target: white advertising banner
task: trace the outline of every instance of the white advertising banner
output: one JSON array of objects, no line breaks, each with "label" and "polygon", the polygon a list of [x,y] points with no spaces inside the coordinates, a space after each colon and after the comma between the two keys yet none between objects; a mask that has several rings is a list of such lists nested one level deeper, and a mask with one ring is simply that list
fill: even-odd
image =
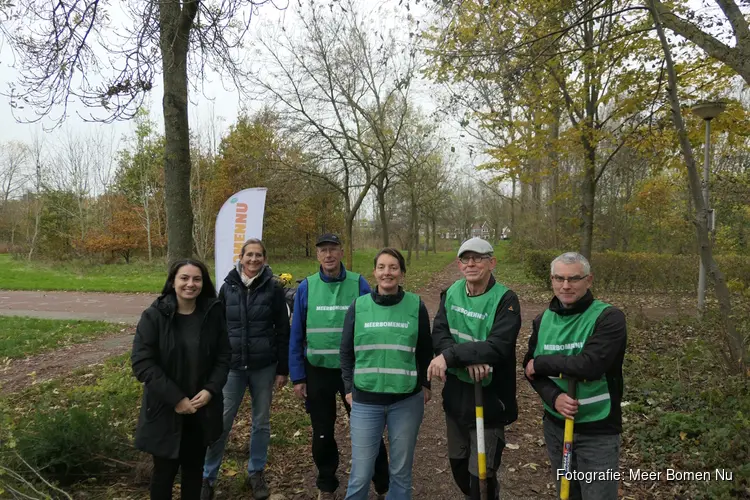
[{"label": "white advertising banner", "polygon": [[215,228],[215,285],[218,292],[227,274],[234,266],[239,257],[242,245],[248,238],[255,238],[262,239],[264,210],[267,188],[248,188],[232,195],[222,206],[217,216]]}]

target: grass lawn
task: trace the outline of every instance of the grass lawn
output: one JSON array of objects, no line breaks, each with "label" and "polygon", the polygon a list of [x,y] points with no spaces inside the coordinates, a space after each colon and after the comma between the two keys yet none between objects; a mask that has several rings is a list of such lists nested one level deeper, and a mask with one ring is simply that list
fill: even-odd
[{"label": "grass lawn", "polygon": [[119,292],[142,292],[157,293],[164,284],[166,273],[163,263],[149,263],[141,262],[128,264],[93,264],[82,261],[76,261],[55,263],[37,262],[30,263],[26,261],[13,259],[9,254],[0,254],[0,289],[13,290],[57,290]]},{"label": "grass lawn", "polygon": [[[9,254],[0,254],[0,289],[11,290],[60,290],[102,292],[134,292],[159,293],[167,276],[163,262],[134,262],[130,264],[94,264],[81,261],[74,261],[57,263],[35,262],[29,263],[25,261],[13,259]],[[406,289],[415,290],[426,284],[433,275],[443,269],[456,255],[452,252],[439,252],[435,254],[431,253],[426,257],[421,253],[419,261],[413,256],[412,263],[408,268]],[[319,268],[316,258],[304,258],[286,259],[270,255],[269,263],[275,273],[290,272],[295,279],[303,278],[315,272]],[[353,270],[364,275],[368,280],[372,279],[372,261],[378,249],[355,250]],[[212,273],[212,262],[209,267]]]},{"label": "grass lawn", "polygon": [[102,335],[120,330],[121,326],[115,324],[95,321],[57,320],[7,316],[0,321],[0,359],[7,358],[19,358],[39,353],[47,350],[56,349],[73,344],[85,342]]}]

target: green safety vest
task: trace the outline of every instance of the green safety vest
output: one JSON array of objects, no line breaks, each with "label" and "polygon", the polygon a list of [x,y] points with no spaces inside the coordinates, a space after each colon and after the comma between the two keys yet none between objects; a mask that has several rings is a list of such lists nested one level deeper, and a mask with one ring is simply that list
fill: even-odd
[{"label": "green safety vest", "polygon": [[307,278],[308,286],[308,304],[306,320],[307,358],[311,365],[319,367],[340,369],[340,347],[342,331],[347,310],[352,303],[359,295],[359,287],[360,275],[347,270],[344,281],[330,282],[324,282],[318,273]]},{"label": "green safety vest", "polygon": [[413,392],[417,383],[417,371],[415,354],[418,336],[420,297],[406,291],[403,298],[397,305],[383,306],[375,303],[370,294],[359,297],[355,303],[354,347],[355,355],[354,384],[358,389],[369,392],[380,393],[407,394]]},{"label": "green safety vest", "polygon": [[[446,292],[445,308],[450,331],[456,343],[461,344],[466,342],[485,341],[490,333],[498,306],[508,289],[504,286],[497,282],[490,290],[480,296],[468,296],[466,290],[466,279],[461,279],[453,284]],[[466,368],[449,368],[449,372],[457,376],[460,381],[474,384]],[[492,373],[482,381],[482,386],[488,386],[493,378]]]},{"label": "green safety vest", "polygon": [[[533,357],[544,355],[560,355],[571,356],[579,354],[587,340],[593,333],[596,321],[604,310],[611,305],[595,299],[592,304],[582,313],[571,315],[560,315],[548,309],[543,314],[539,328],[537,345]],[[576,398],[580,405],[574,421],[583,423],[603,420],[609,415],[611,406],[610,395],[606,375],[600,379],[593,381],[577,381]],[[557,377],[550,377],[563,392],[567,393],[568,387],[568,380]],[[544,402],[545,409],[552,414],[561,419],[565,418]]]}]

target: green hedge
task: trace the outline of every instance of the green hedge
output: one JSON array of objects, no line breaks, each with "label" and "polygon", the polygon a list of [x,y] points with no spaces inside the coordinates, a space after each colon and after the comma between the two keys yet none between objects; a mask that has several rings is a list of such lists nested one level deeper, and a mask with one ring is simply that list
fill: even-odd
[{"label": "green hedge", "polygon": [[[679,292],[691,292],[696,290],[698,277],[699,261],[698,256],[639,253],[604,252],[592,254],[591,262],[595,279],[594,285],[597,290],[635,292],[656,292],[660,293]],[[524,266],[527,276],[537,282],[549,287],[550,263],[560,252],[545,250],[525,250],[524,255]],[[746,286],[750,285],[750,257],[734,255],[722,255],[715,257],[728,282],[737,281]]]}]

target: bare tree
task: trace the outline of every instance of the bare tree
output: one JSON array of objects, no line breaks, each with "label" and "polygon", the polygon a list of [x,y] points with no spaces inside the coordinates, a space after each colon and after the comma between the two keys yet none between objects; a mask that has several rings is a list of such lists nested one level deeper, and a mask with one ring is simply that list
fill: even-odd
[{"label": "bare tree", "polygon": [[407,263],[411,263],[412,250],[416,250],[417,260],[419,256],[419,241],[420,227],[423,222],[427,226],[426,243],[429,244],[429,224],[435,220],[428,220],[428,214],[434,216],[435,202],[443,192],[443,188],[447,180],[447,175],[444,165],[440,141],[437,136],[437,128],[433,123],[428,123],[425,117],[417,112],[411,112],[407,118],[403,136],[398,148],[398,165],[395,169],[395,175],[399,182],[399,196],[408,207]]},{"label": "bare tree", "polygon": [[31,261],[37,245],[44,200],[43,194],[44,156],[44,140],[38,133],[33,136],[29,149],[30,160],[33,165],[34,170],[33,179],[33,202],[32,206],[33,224],[27,239],[28,241],[29,249],[26,260]]},{"label": "bare tree", "polygon": [[78,136],[68,132],[61,141],[57,153],[53,158],[54,167],[52,174],[52,182],[57,190],[71,193],[75,202],[75,213],[69,214],[75,219],[78,232],[76,239],[80,242],[84,242],[88,231],[89,203],[94,181],[94,166],[98,152],[94,143],[88,137]]},{"label": "bare tree", "polygon": [[16,141],[10,141],[2,146],[2,155],[0,159],[0,217],[9,225],[10,241],[11,247],[15,246],[15,234],[21,219],[19,204],[11,199],[19,193],[26,183],[27,177],[28,148],[26,144]]},{"label": "bare tree", "polygon": [[0,197],[3,207],[7,204],[10,198],[14,195],[22,188],[26,181],[25,174],[25,170],[29,155],[29,151],[26,144],[16,141],[10,141],[2,146],[2,157],[0,157]]},{"label": "bare tree", "polygon": [[132,150],[122,150],[119,154],[119,165],[116,176],[116,188],[125,195],[130,202],[140,206],[139,217],[146,235],[148,261],[151,262],[153,257],[153,242],[154,224],[161,210],[156,205],[157,196],[164,188],[159,172],[163,169],[163,139],[154,133],[154,124],[150,119],[148,110],[141,109],[135,117],[135,129],[131,144]]},{"label": "bare tree", "polygon": [[[66,118],[70,101],[79,101],[89,108],[100,109],[86,118],[107,121],[133,117],[154,85],[156,74],[162,73],[165,144],[164,161],[169,259],[191,256],[193,219],[190,201],[190,143],[188,113],[188,83],[191,75],[196,83],[204,81],[206,69],[212,69],[238,83],[244,74],[241,64],[243,44],[250,22],[258,7],[270,0],[129,0],[112,6],[100,0],[74,0],[70,2],[48,2],[44,0],[21,0],[6,13],[18,24],[4,24],[1,28],[18,58],[19,78],[9,93],[15,110],[31,107],[36,113],[32,120],[50,116],[59,123]],[[117,24],[110,21],[113,14],[117,16]]]},{"label": "bare tree", "polygon": [[394,149],[401,134],[410,82],[414,69],[412,47],[399,48],[394,42],[394,34],[381,30],[376,11],[367,16],[360,15],[350,0],[335,7],[311,3],[299,14],[300,29],[293,34],[284,29],[275,37],[263,37],[259,42],[263,47],[263,72],[253,79],[263,91],[261,97],[274,99],[279,105],[279,114],[288,131],[309,154],[306,168],[294,165],[302,174],[317,178],[329,184],[343,198],[346,228],[347,264],[351,266],[353,253],[352,240],[354,218],[373,183],[392,165]]},{"label": "bare tree", "polygon": [[202,259],[207,259],[213,250],[215,221],[217,208],[209,191],[211,178],[215,168],[216,155],[218,151],[221,138],[219,128],[224,119],[215,113],[215,108],[211,105],[208,117],[199,124],[197,132],[197,143],[196,152],[193,156],[193,163],[191,185],[191,196],[194,213],[193,238],[197,255]]}]

